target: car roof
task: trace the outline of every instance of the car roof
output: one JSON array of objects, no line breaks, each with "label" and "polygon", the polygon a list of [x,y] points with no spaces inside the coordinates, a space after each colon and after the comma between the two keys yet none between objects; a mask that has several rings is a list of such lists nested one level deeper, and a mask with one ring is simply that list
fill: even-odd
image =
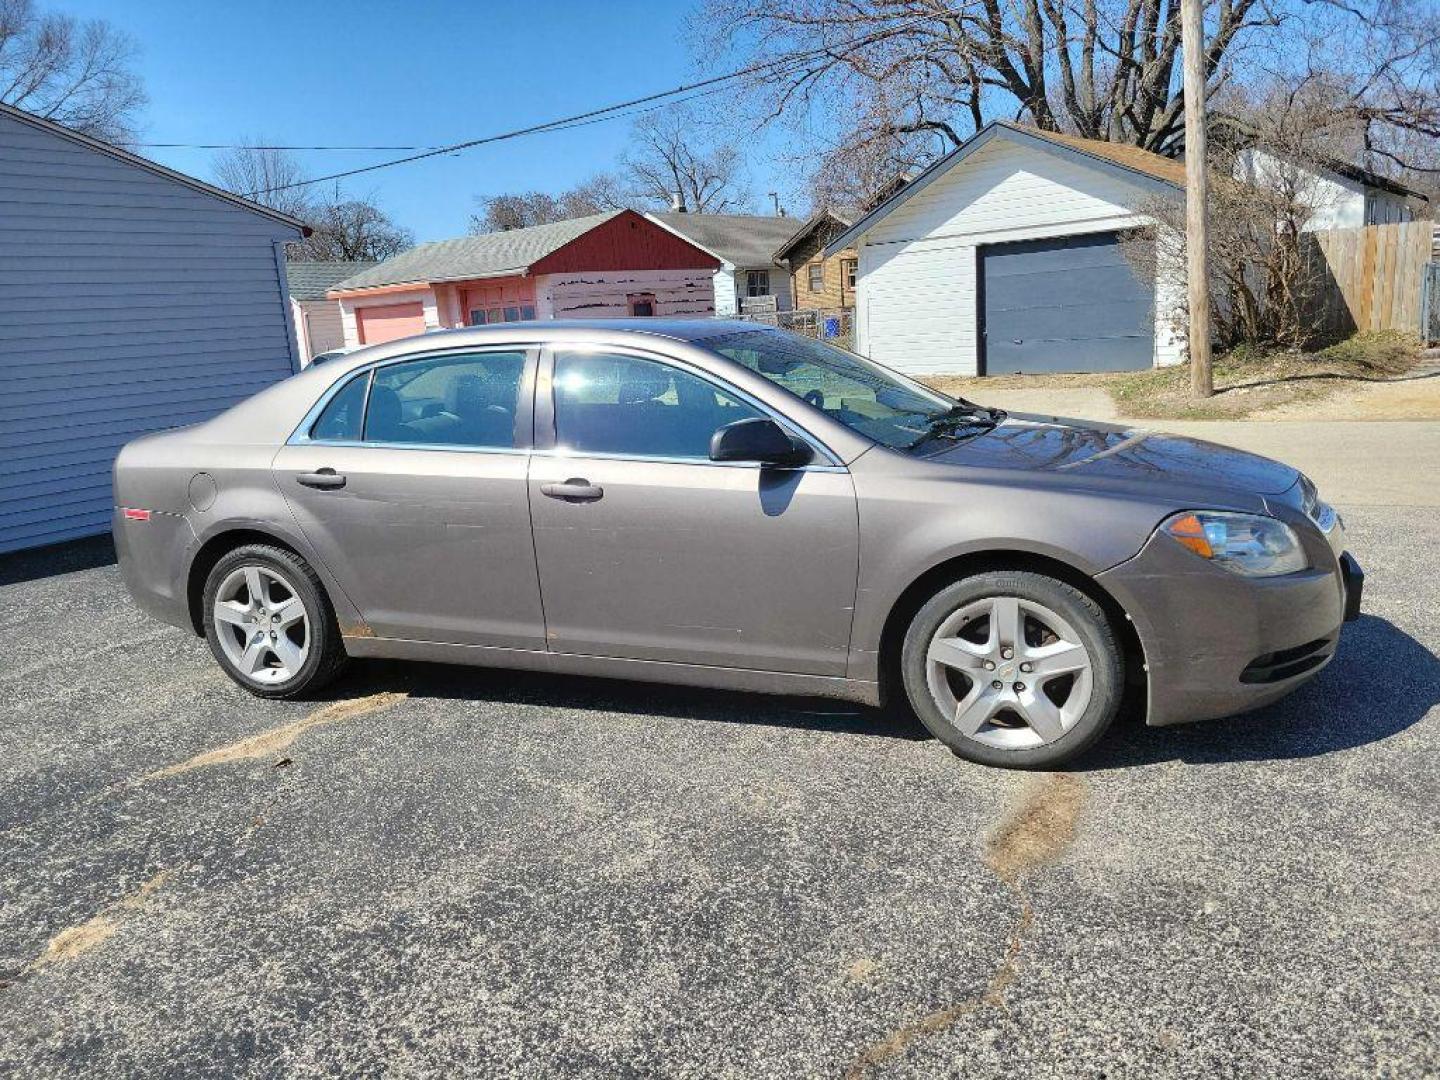
[{"label": "car roof", "polygon": [[561,341],[594,334],[598,344],[620,344],[630,338],[639,344],[657,337],[689,343],[701,343],[707,339],[737,332],[779,332],[772,326],[743,320],[697,319],[662,319],[642,317],[523,321],[436,331],[371,346],[362,346],[324,364],[332,372],[355,370],[373,362],[428,349],[448,349],[473,345],[551,338]]}]

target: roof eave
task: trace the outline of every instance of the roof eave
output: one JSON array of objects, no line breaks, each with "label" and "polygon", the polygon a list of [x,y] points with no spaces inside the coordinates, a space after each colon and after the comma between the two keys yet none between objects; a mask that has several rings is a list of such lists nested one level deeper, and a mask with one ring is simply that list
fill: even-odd
[{"label": "roof eave", "polygon": [[312,235],[313,230],[302,221],[241,196],[216,187],[196,178],[169,168],[151,160],[0,101],[0,114],[6,115],[36,128],[83,145],[90,149],[181,184],[298,230],[303,238]]}]

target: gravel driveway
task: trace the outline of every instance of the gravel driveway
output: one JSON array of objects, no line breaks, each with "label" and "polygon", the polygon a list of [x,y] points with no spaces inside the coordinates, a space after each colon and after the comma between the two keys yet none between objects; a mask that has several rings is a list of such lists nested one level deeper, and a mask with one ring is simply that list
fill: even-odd
[{"label": "gravel driveway", "polygon": [[1440,509],[1343,507],[1369,580],[1366,617],[1348,628],[1337,661],[1290,701],[1244,718],[1157,732],[1127,723],[1072,772],[1035,777],[964,764],[908,721],[832,704],[449,668],[372,664],[352,670],[331,702],[264,703],[222,678],[202,642],[149,620],[131,606],[99,543],[0,562],[0,1072],[15,1075],[594,1075],[1419,1076],[1439,1072],[1440,712],[1440,577],[1433,568]]}]

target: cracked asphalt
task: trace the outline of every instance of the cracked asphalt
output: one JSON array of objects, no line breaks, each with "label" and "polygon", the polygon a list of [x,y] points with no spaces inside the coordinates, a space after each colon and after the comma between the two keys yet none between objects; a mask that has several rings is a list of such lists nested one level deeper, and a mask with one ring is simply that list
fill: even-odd
[{"label": "cracked asphalt", "polygon": [[960,762],[908,720],[836,704],[466,669],[374,663],[352,668],[327,703],[262,703],[223,679],[201,641],[151,621],[130,605],[102,542],[4,558],[0,572],[0,1073],[18,1076],[296,1076],[463,1075],[1272,1077],[1440,1075],[1440,844],[1440,577],[1433,565],[1440,509],[1342,506],[1368,579],[1366,617],[1348,627],[1336,662],[1288,701],[1242,718],[1160,731],[1125,722],[1065,776],[1033,777]]}]

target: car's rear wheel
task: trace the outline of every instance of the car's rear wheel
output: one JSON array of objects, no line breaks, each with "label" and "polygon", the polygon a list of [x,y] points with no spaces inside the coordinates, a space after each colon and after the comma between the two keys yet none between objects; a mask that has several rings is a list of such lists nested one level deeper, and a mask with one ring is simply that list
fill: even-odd
[{"label": "car's rear wheel", "polygon": [[995,571],[964,578],[939,591],[915,614],[902,645],[901,664],[907,698],[925,726],[960,756],[980,763],[1015,768],[1053,767],[1082,753],[1099,738],[1119,710],[1123,689],[1123,652],[1104,612],[1094,600],[1073,586],[1041,574],[1019,571]]},{"label": "car's rear wheel", "polygon": [[333,612],[318,576],[304,560],[291,551],[270,545],[256,544],[240,547],[220,558],[207,577],[202,598],[205,635],[219,664],[234,681],[257,697],[292,698],[318,690],[336,675],[346,659]]}]

